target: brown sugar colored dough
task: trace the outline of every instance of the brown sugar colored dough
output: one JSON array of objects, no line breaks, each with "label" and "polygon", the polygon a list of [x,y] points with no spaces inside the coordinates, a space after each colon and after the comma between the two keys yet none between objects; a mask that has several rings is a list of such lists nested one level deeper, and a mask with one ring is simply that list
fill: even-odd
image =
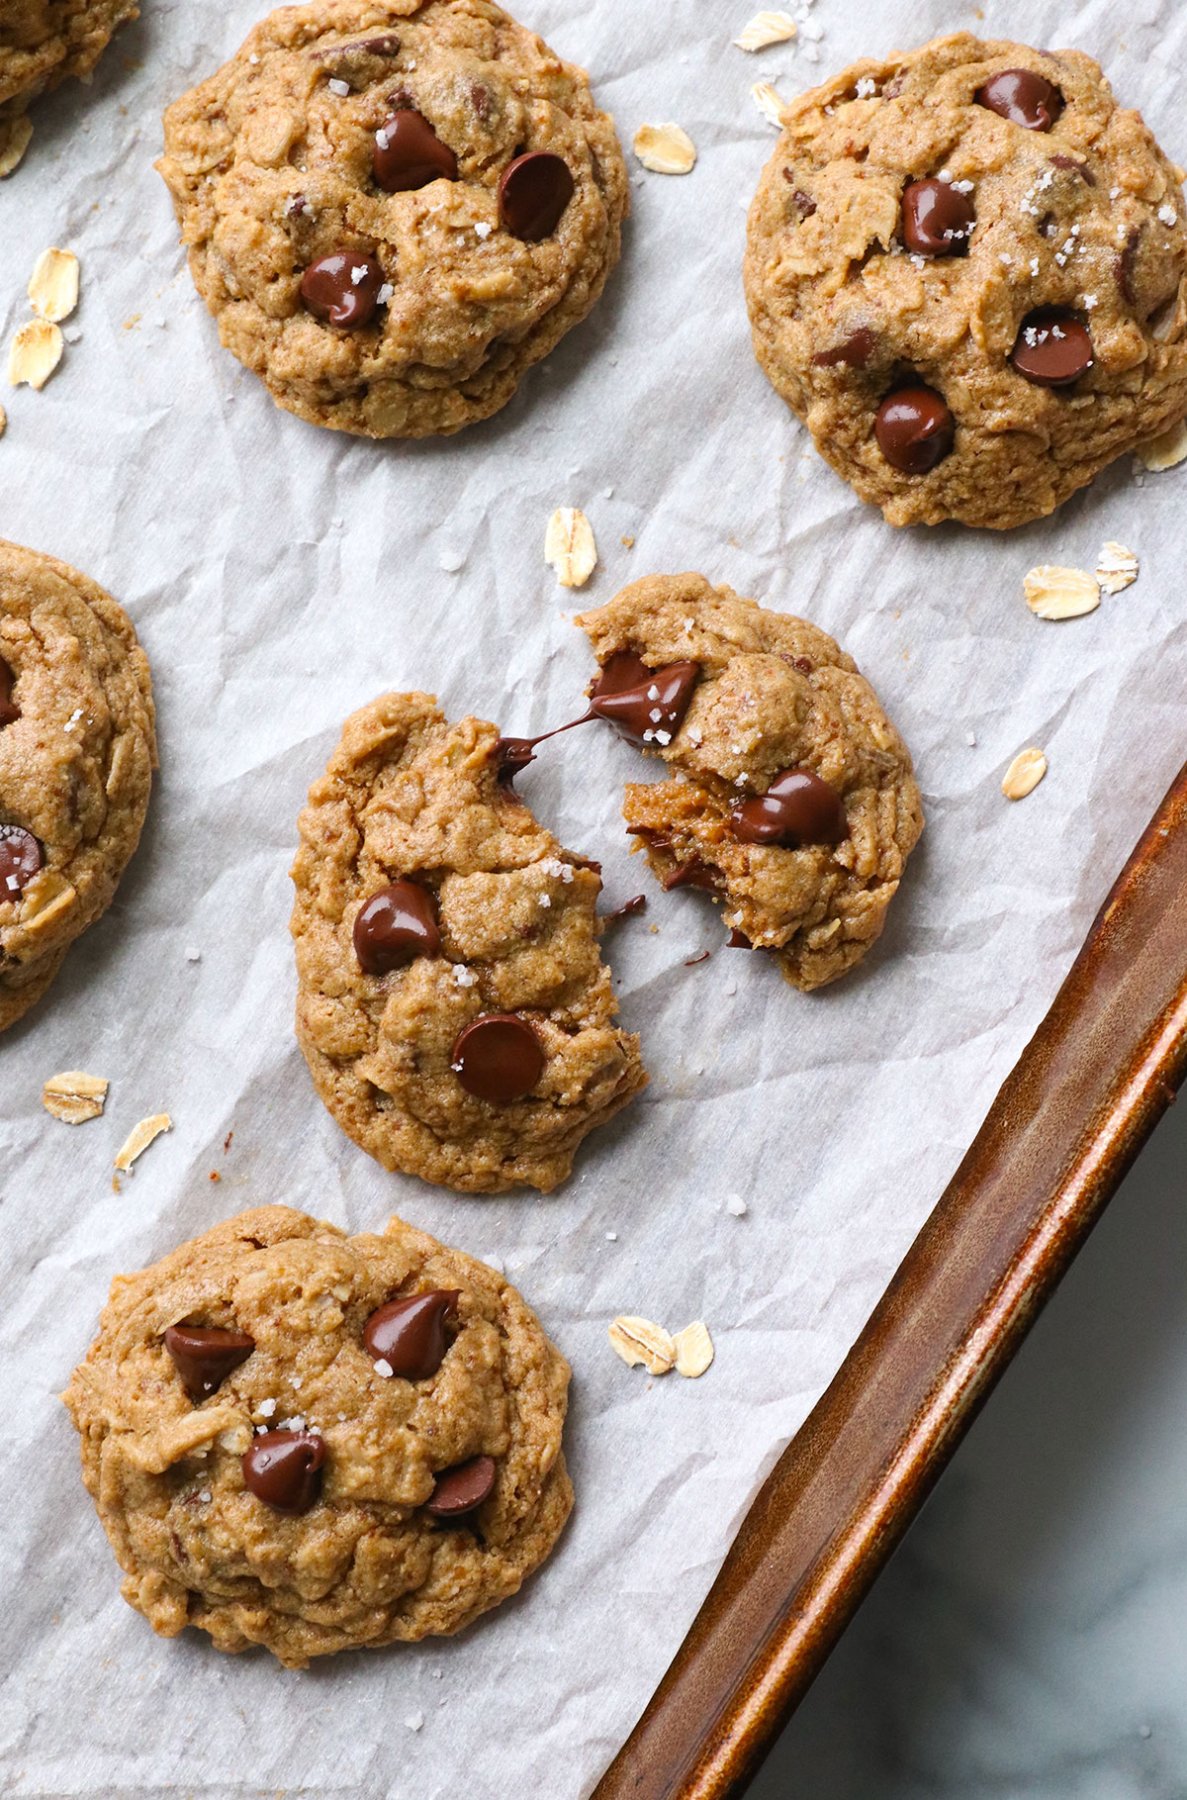
[{"label": "brown sugar colored dough", "polygon": [[47,990],[73,941],[105,911],[140,838],[156,763],[155,719],[148,664],[127,614],[97,583],[53,558],[0,540],[0,1032],[13,1023]]},{"label": "brown sugar colored dough", "polygon": [[[1179,171],[1162,153],[1138,113],[1119,108],[1098,64],[1076,50],[1048,53],[962,34],[939,39],[908,55],[860,63],[794,102],[751,209],[745,279],[757,358],[776,389],[803,420],[831,466],[896,526],[956,521],[1005,529],[1048,514],[1117,458],[1187,415],[1187,214]],[[878,421],[889,396],[894,415]]]},{"label": "brown sugar colored dough", "polygon": [[289,1667],[304,1667],[313,1656],[456,1632],[512,1594],[551,1552],[572,1507],[572,1492],[561,1449],[570,1369],[520,1295],[492,1270],[393,1217],[381,1234],[354,1236],[280,1205],[229,1219],[140,1273],[116,1278],[94,1343],[63,1396],[80,1434],[84,1479],[125,1577],[123,1595],[165,1637],[196,1625],[224,1652],[262,1644]]},{"label": "brown sugar colored dough", "polygon": [[31,101],[71,77],[85,78],[91,73],[119,24],[139,16],[133,0],[5,0],[0,9],[0,156],[7,150]]},{"label": "brown sugar colored dough", "polygon": [[[627,651],[655,670],[690,661],[701,671],[682,718],[671,732],[658,725],[643,746],[669,765],[670,779],[626,787],[625,819],[665,888],[693,884],[720,897],[726,925],[750,947],[771,950],[788,982],[806,991],[832,981],[857,965],[877,939],[924,821],[910,756],[866,680],[830,637],[806,621],[769,611],[692,573],[636,581],[606,606],[578,618],[603,666]],[[806,843],[765,841],[764,812],[805,829]]]},{"label": "brown sugar colored dough", "polygon": [[625,1106],[646,1082],[635,1037],[618,1028],[609,972],[599,958],[596,903],[602,885],[597,870],[563,849],[500,777],[497,728],[471,717],[451,726],[428,695],[391,693],[353,715],[301,818],[292,924],[298,971],[297,1035],[321,1098],[345,1132],[386,1167],[467,1192],[499,1193],[524,1184],[547,1192],[567,1177],[581,1140]]},{"label": "brown sugar colored dough", "polygon": [[448,434],[494,413],[510,399],[524,373],[591,310],[617,260],[630,189],[613,122],[594,105],[587,78],[488,0],[313,0],[313,4],[278,9],[258,24],[231,62],[168,109],[161,172],[173,196],[195,283],[218,323],[222,343],[263,379],[279,405],[314,423],[378,438]]}]

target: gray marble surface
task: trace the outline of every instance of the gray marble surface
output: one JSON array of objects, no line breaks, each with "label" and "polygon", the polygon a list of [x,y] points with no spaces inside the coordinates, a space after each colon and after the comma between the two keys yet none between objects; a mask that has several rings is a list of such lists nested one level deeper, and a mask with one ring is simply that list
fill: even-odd
[{"label": "gray marble surface", "polygon": [[788,1726],[751,1791],[750,1800],[1185,1800],[1187,1778],[1187,1096],[1163,1123],[802,1708]]}]

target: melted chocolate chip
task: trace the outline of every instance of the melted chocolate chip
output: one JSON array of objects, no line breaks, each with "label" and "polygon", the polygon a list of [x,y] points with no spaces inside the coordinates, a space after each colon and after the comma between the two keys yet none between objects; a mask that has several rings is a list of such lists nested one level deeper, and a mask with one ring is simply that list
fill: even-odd
[{"label": "melted chocolate chip", "polygon": [[591,691],[591,711],[612,724],[623,736],[640,747],[651,745],[666,746],[679,730],[701,675],[700,665],[687,659],[652,670],[632,652],[622,651],[610,655]]},{"label": "melted chocolate chip", "polygon": [[1041,75],[1028,69],[1018,68],[1000,72],[981,87],[974,96],[976,103],[1025,129],[1043,132],[1049,132],[1064,110],[1064,99],[1058,89]]},{"label": "melted chocolate chip", "polygon": [[952,451],[955,435],[955,420],[945,401],[933,390],[921,384],[893,390],[883,401],[876,416],[875,435],[883,455],[892,466],[907,474],[918,475],[929,472]]},{"label": "melted chocolate chip", "polygon": [[306,1431],[271,1431],[257,1436],[241,1460],[243,1478],[246,1486],[253,1495],[278,1512],[297,1515],[307,1512],[316,1504],[321,1488],[321,1471],[325,1458],[325,1445],[320,1435]]},{"label": "melted chocolate chip", "polygon": [[34,835],[21,826],[0,823],[0,904],[14,901],[44,865],[44,853],[41,845]]},{"label": "melted chocolate chip", "polygon": [[644,913],[647,908],[647,897],[643,894],[637,894],[622,903],[616,908],[603,916],[604,922],[609,923]]},{"label": "melted chocolate chip", "polygon": [[501,224],[512,235],[526,242],[542,241],[553,233],[575,192],[574,178],[568,166],[560,157],[548,152],[531,152],[516,157],[504,171],[499,184],[498,199]]},{"label": "melted chocolate chip", "polygon": [[443,1361],[448,1345],[446,1324],[456,1319],[460,1291],[434,1290],[389,1302],[372,1313],[364,1326],[363,1341],[372,1358],[386,1362],[395,1376],[410,1380],[423,1380],[435,1374]]},{"label": "melted chocolate chip", "polygon": [[426,1505],[426,1511],[438,1518],[453,1519],[472,1512],[488,1498],[495,1484],[496,1464],[490,1456],[480,1455],[438,1474],[432,1496]]},{"label": "melted chocolate chip", "polygon": [[716,894],[721,887],[716,871],[700,859],[695,857],[671,870],[662,878],[662,885],[665,892],[688,886]]},{"label": "melted chocolate chip", "polygon": [[12,691],[15,684],[15,677],[8,663],[0,657],[0,728],[10,724],[20,717],[20,710],[12,699]]},{"label": "melted chocolate chip", "polygon": [[1095,359],[1093,343],[1089,329],[1071,313],[1062,309],[1040,309],[1023,320],[1011,357],[1015,369],[1033,384],[1049,387],[1070,386],[1093,368]]},{"label": "melted chocolate chip", "polygon": [[756,947],[740,929],[732,928],[725,947],[753,951]]},{"label": "melted chocolate chip", "polygon": [[873,330],[867,327],[859,327],[839,344],[813,356],[813,365],[820,367],[844,366],[862,370],[868,366],[876,345],[876,336]]},{"label": "melted chocolate chip", "polygon": [[358,328],[368,323],[375,311],[384,277],[382,268],[377,259],[357,252],[341,250],[321,257],[307,267],[301,279],[300,292],[303,303],[312,314],[326,323],[347,328]]},{"label": "melted chocolate chip", "polygon": [[1137,297],[1134,282],[1137,259],[1143,236],[1142,227],[1135,225],[1129,229],[1124,247],[1116,260],[1117,280],[1123,297],[1130,306],[1135,305]]},{"label": "melted chocolate chip", "polygon": [[407,964],[419,956],[435,956],[441,946],[434,899],[425,888],[412,881],[400,880],[378,891],[367,900],[356,915],[353,930],[353,942],[358,962],[365,973],[380,976]]},{"label": "melted chocolate chip", "polygon": [[498,1104],[508,1104],[526,1097],[537,1084],[545,1066],[545,1054],[537,1033],[527,1021],[514,1014],[485,1014],[474,1020],[459,1033],[452,1048],[451,1065],[465,1091],[479,1099]]},{"label": "melted chocolate chip", "polygon": [[188,1397],[197,1405],[215,1392],[230,1373],[250,1356],[255,1347],[254,1340],[246,1333],[230,1329],[197,1327],[188,1325],[172,1325],[164,1331],[164,1345],[176,1367]]},{"label": "melted chocolate chip", "polygon": [[418,190],[439,178],[454,182],[459,174],[456,154],[439,139],[431,124],[415,109],[402,109],[389,116],[376,134],[372,154],[373,173],[377,185],[388,193]]},{"label": "melted chocolate chip", "polygon": [[578,718],[550,731],[531,738],[518,738],[502,737],[497,741],[494,754],[498,765],[498,780],[508,787],[520,773],[536,760],[535,751],[538,745],[589,722],[598,716],[592,708]]},{"label": "melted chocolate chip", "polygon": [[1063,153],[1058,153],[1051,156],[1049,160],[1052,166],[1063,171],[1072,171],[1082,178],[1088,186],[1093,187],[1097,185],[1096,177],[1089,165],[1080,161],[1074,157]]},{"label": "melted chocolate chip", "polygon": [[972,196],[958,190],[952,182],[929,179],[910,183],[904,191],[901,213],[901,227],[903,240],[908,250],[915,254],[933,258],[966,254],[977,216]]},{"label": "melted chocolate chip", "polygon": [[710,959],[712,954],[710,950],[706,949],[696,955],[685,960],[684,966],[689,967],[694,967],[699,965]]},{"label": "melted chocolate chip", "polygon": [[743,801],[733,808],[729,819],[734,835],[743,843],[798,848],[809,845],[837,845],[850,834],[843,802],[833,788],[811,770],[795,767],[777,775],[764,795]]}]

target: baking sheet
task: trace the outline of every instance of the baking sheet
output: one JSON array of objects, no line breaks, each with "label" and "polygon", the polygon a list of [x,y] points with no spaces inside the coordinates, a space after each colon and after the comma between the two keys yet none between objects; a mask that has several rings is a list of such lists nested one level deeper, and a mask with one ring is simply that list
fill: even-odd
[{"label": "baking sheet", "polygon": [[[1187,646],[1176,523],[1187,478],[1117,467],[1052,521],[1009,536],[892,532],[821,464],[752,361],[739,277],[747,202],[775,136],[748,97],[759,78],[791,94],[846,62],[961,26],[1094,52],[1175,155],[1187,157],[1177,97],[1187,49],[1187,9],[1166,4],[889,3],[872,10],[818,0],[819,39],[749,57],[729,45],[749,9],[678,0],[659,7],[523,0],[520,16],[590,70],[627,143],[638,122],[677,119],[699,144],[698,169],[682,181],[638,173],[625,262],[602,303],[498,419],[447,443],[381,447],[318,431],[283,414],[225,352],[183,269],[166,192],[153,170],[162,105],[232,52],[262,7],[147,0],[95,78],[40,105],[27,164],[0,189],[0,302],[6,337],[27,314],[23,291],[35,254],[52,242],[81,254],[84,296],[62,368],[43,392],[8,396],[0,533],[77,563],[127,603],[154,664],[163,766],[144,843],[109,915],[72,955],[50,998],[0,1043],[0,1192],[8,1282],[0,1323],[10,1401],[3,1463],[7,1676],[0,1699],[0,1774],[12,1795],[254,1796],[258,1794],[585,1797],[637,1717],[699,1606],[753,1492],[834,1372],[1053,994],[1110,880],[1182,758]],[[662,897],[626,850],[618,798],[638,759],[607,731],[556,742],[520,787],[567,844],[604,862],[608,907],[647,887],[651,909],[609,940],[627,1024],[641,1030],[653,1084],[638,1105],[586,1147],[573,1182],[551,1198],[462,1199],[383,1172],[344,1138],[316,1101],[290,1030],[294,980],[287,926],[296,814],[347,713],[387,687],[421,686],[520,735],[571,716],[591,663],[541,553],[547,515],[561,503],[585,507],[603,559],[580,604],[598,604],[640,574],[693,567],[835,633],[871,678],[916,755],[929,824],[881,946],[859,973],[823,995],[798,997],[761,958],[725,951],[715,911],[695,892]],[[471,1252],[500,1259],[574,1362],[568,1447],[579,1504],[556,1556],[522,1595],[457,1641],[336,1658],[299,1675],[259,1654],[222,1659],[198,1635],[165,1643],[118,1599],[116,1569],[77,1476],[75,1436],[55,1397],[88,1341],[109,1281],[234,1211],[281,1200],[360,1230],[396,1211]],[[1084,621],[1045,626],[1022,604],[1022,575],[1042,560],[1091,566],[1106,537],[1141,554],[1141,583]],[[718,1360],[702,1382],[650,1381],[612,1356],[604,1330],[618,1311],[711,1324]],[[73,1066],[111,1079],[106,1117],[72,1132],[41,1110],[44,1077]],[[176,1122],[114,1194],[110,1162],[132,1123],[165,1108]],[[1031,742],[1051,757],[1047,782],[1015,808],[998,791],[1004,766]]]}]

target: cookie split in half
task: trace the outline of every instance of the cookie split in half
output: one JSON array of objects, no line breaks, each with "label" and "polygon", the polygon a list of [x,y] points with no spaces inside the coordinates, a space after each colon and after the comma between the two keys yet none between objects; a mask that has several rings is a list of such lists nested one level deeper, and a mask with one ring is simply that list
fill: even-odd
[{"label": "cookie split in half", "polygon": [[128,615],[99,585],[55,558],[0,541],[0,1032],[15,1022],[48,989],[71,943],[106,910],[141,835],[156,763],[155,717],[148,664]]},{"label": "cookie split in half", "polygon": [[378,439],[447,434],[493,414],[510,399],[523,375],[591,310],[618,258],[630,187],[613,122],[593,101],[587,78],[489,0],[314,0],[310,5],[280,8],[255,27],[233,60],[167,110],[161,172],[173,196],[194,279],[228,349],[263,379],[277,404],[311,422]]},{"label": "cookie split in half", "polygon": [[566,1178],[581,1140],[625,1106],[646,1085],[636,1037],[618,1028],[610,975],[599,956],[596,904],[602,885],[597,867],[569,853],[537,822],[505,778],[496,726],[470,717],[450,725],[430,696],[392,693],[353,714],[301,817],[292,924],[298,971],[297,1034],[318,1091],[342,1129],[384,1166],[462,1191],[492,1194],[527,1185],[547,1192]]},{"label": "cookie split in half", "polygon": [[302,1668],[315,1656],[456,1632],[514,1593],[551,1552],[571,1510],[572,1492],[561,1449],[570,1369],[520,1295],[490,1268],[393,1218],[381,1234],[354,1236],[280,1205],[231,1218],[138,1274],[117,1277],[95,1341],[63,1397],[80,1434],[84,1480],[124,1574],[123,1595],[165,1637],[195,1625],[228,1653],[263,1644],[286,1666]]},{"label": "cookie split in half", "polygon": [[718,899],[733,947],[770,950],[791,985],[809,991],[852,970],[877,940],[924,820],[910,755],[867,681],[831,638],[808,622],[767,610],[692,573],[638,580],[604,607],[577,618],[592,644],[602,670],[593,690],[593,707],[642,749],[663,759],[672,775],[659,783],[627,785],[625,819],[664,888],[698,887]]},{"label": "cookie split in half", "polygon": [[1120,108],[1098,64],[1077,51],[1046,52],[958,33],[885,61],[863,61],[794,102],[751,209],[744,276],[757,358],[775,388],[807,425],[823,457],[895,526],[956,520],[971,526],[1009,528],[1048,514],[1115,460],[1187,415],[1187,212],[1180,171],[1165,157],[1138,113]]}]

